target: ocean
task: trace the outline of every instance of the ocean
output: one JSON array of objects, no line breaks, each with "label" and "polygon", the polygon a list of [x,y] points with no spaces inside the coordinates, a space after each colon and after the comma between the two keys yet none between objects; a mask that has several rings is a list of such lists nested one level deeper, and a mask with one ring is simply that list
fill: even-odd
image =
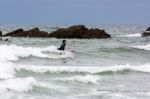
[{"label": "ocean", "polygon": [[[141,37],[141,33],[149,26],[135,25],[104,25],[100,26],[90,26],[104,29],[109,34],[113,37],[110,39],[66,39],[67,41],[66,51],[61,54],[57,51],[57,47],[59,47],[63,39],[49,38],[35,38],[9,37],[5,37],[2,39],[8,38],[9,41],[0,41],[0,99],[150,99],[150,37]],[[36,26],[32,26],[0,25],[0,29],[4,34],[19,28],[23,28],[27,30]],[[55,30],[59,27],[45,26],[39,26],[40,30],[42,30],[50,32]],[[74,52],[70,52],[69,50],[74,50]]]}]

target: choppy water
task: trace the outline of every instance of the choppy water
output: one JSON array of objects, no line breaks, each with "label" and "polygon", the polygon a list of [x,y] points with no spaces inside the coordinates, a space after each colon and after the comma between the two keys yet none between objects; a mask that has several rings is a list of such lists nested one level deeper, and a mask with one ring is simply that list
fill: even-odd
[{"label": "choppy water", "polygon": [[[81,40],[77,39],[67,39],[67,49],[73,49],[76,51],[73,53],[66,51],[62,54],[58,54],[57,47],[61,44],[61,39],[49,38],[16,38],[8,37],[9,42],[0,41],[0,99],[149,99],[150,97],[150,37],[141,38],[140,33],[145,30],[148,26],[139,26],[101,26],[100,28],[106,29],[107,32],[112,35],[112,39],[90,39],[92,40],[84,39]],[[0,30],[6,33],[20,27],[21,26],[0,26]],[[56,29],[48,26],[38,26],[43,30],[50,31]],[[35,26],[27,26],[23,29],[29,29]]]}]

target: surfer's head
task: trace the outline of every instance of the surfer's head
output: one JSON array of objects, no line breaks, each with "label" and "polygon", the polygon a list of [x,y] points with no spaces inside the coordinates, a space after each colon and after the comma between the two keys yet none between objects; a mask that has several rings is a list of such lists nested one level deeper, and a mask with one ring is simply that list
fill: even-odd
[{"label": "surfer's head", "polygon": [[66,43],[66,40],[61,41],[64,43]]}]

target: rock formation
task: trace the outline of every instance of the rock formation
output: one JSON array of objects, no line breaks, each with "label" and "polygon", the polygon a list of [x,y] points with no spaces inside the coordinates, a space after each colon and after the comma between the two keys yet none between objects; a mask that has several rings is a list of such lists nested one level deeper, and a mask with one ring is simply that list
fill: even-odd
[{"label": "rock formation", "polygon": [[2,36],[20,37],[48,37],[63,38],[75,38],[82,39],[87,38],[85,39],[98,38],[110,38],[112,37],[103,30],[97,28],[91,29],[86,28],[84,25],[74,25],[76,26],[72,26],[67,28],[60,28],[55,31],[51,33],[46,32],[44,31],[40,31],[38,28],[34,28],[30,30],[26,31],[25,31],[22,29],[18,29],[9,33],[8,33]]},{"label": "rock formation", "polygon": [[0,31],[0,38],[2,35],[2,31]]},{"label": "rock formation", "polygon": [[9,33],[5,34],[4,36],[18,37],[48,37],[48,32],[42,31],[41,31],[37,28],[33,28],[33,29],[26,31],[25,31],[22,29],[18,29]]},{"label": "rock formation", "polygon": [[146,29],[147,30],[143,32],[142,35],[143,37],[148,36],[150,36],[150,27]]},{"label": "rock formation", "polygon": [[66,28],[61,28],[49,34],[49,37],[64,38],[76,38],[80,39],[87,38],[85,39],[96,38],[108,38],[112,37],[103,30],[97,28],[93,29],[89,29],[87,28],[83,25],[75,25],[77,26],[73,26]]}]

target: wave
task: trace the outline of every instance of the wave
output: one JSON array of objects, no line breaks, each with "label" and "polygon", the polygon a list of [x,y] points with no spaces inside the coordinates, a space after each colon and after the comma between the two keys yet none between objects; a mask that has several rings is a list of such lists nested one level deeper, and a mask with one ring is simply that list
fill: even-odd
[{"label": "wave", "polygon": [[[20,59],[20,57],[22,58],[32,56],[40,58],[53,58],[55,59],[73,57],[73,53],[72,53],[68,51],[63,52],[63,53],[60,51],[58,51],[56,46],[50,46],[43,48],[27,47],[18,46],[14,45],[0,45],[0,67],[1,65],[0,74],[0,79],[6,79],[15,77],[16,72],[15,68],[15,64],[14,64],[10,61],[16,61]],[[43,53],[45,52],[52,52],[50,53]],[[61,53],[63,54],[60,54]]]},{"label": "wave", "polygon": [[65,92],[68,90],[65,88],[57,85],[53,85],[49,83],[49,84],[44,83],[40,82],[38,82],[35,78],[31,77],[26,77],[28,78],[13,78],[5,80],[0,81],[0,94],[3,94],[11,91],[20,92],[28,92],[33,90],[33,87],[36,87],[49,89],[63,92]]},{"label": "wave", "polygon": [[12,63],[9,62],[5,63],[0,63],[0,67],[1,65],[0,70],[0,79],[4,79],[13,78],[16,73],[14,66],[16,66]]},{"label": "wave", "polygon": [[150,50],[150,44],[146,44],[148,45],[145,45],[133,46],[132,47],[145,50]]},{"label": "wave", "polygon": [[[64,54],[56,54],[59,53],[63,53],[60,51],[58,51],[56,46],[50,46],[43,48],[27,47],[18,46],[14,45],[0,45],[0,52],[1,58],[0,56],[0,61],[15,61],[19,59],[21,57],[27,57],[32,56],[42,58],[55,58],[55,59],[59,58],[57,59],[62,58],[73,57],[73,54],[71,52],[67,51],[64,52]],[[49,54],[43,52],[51,52],[54,54],[49,53]]]},{"label": "wave", "polygon": [[131,34],[125,35],[121,35],[121,37],[141,37],[141,33],[137,33],[135,34]]},{"label": "wave", "polygon": [[150,65],[148,64],[138,66],[134,66],[130,65],[126,64],[128,65],[120,65],[122,66],[118,65],[114,66],[100,67],[77,67],[79,66],[74,67],[60,66],[34,66],[30,65],[29,67],[29,65],[27,66],[23,65],[15,67],[17,68],[15,69],[19,71],[23,70],[36,73],[76,73],[91,74],[108,74],[118,72],[134,71],[149,73],[150,73]]},{"label": "wave", "polygon": [[[0,79],[6,79],[15,77],[16,72],[15,68],[15,64],[14,64],[10,61],[16,61],[20,59],[20,57],[27,57],[32,56],[42,58],[53,58],[57,59],[62,58],[73,57],[73,54],[71,52],[67,51],[66,51],[62,54],[60,56],[61,51],[58,51],[56,46],[50,46],[43,48],[27,47],[18,46],[14,45],[0,45],[0,67],[1,65],[0,74]],[[43,52],[47,52],[45,51],[50,52],[52,52],[52,54],[50,53],[48,54]]]},{"label": "wave", "polygon": [[[7,79],[15,77],[16,72],[19,71],[24,71],[36,73],[41,74],[45,73],[58,74],[64,73],[83,74],[100,75],[116,73],[125,73],[135,71],[139,72],[150,73],[150,64],[146,64],[137,66],[133,66],[128,64],[126,65],[106,66],[108,67],[85,67],[81,66],[83,67],[75,66],[42,66],[26,65],[16,65],[12,63],[8,62],[9,63],[0,63],[1,67],[0,72],[0,79]],[[83,79],[87,77],[88,79],[88,76],[84,77],[83,78]],[[78,77],[77,78],[75,77],[74,79],[77,79]]]},{"label": "wave", "polygon": [[32,90],[32,87],[36,84],[36,80],[32,77],[29,77],[25,78],[12,78],[7,80],[1,81],[0,82],[0,93],[5,93],[9,91],[13,91],[22,92],[22,91],[27,92],[30,90]]},{"label": "wave", "polygon": [[88,83],[94,84],[98,84],[98,82],[100,79],[100,77],[91,75],[87,74],[89,75],[81,76],[76,76],[61,78],[57,78],[53,80],[68,82],[78,82],[87,84]]}]

